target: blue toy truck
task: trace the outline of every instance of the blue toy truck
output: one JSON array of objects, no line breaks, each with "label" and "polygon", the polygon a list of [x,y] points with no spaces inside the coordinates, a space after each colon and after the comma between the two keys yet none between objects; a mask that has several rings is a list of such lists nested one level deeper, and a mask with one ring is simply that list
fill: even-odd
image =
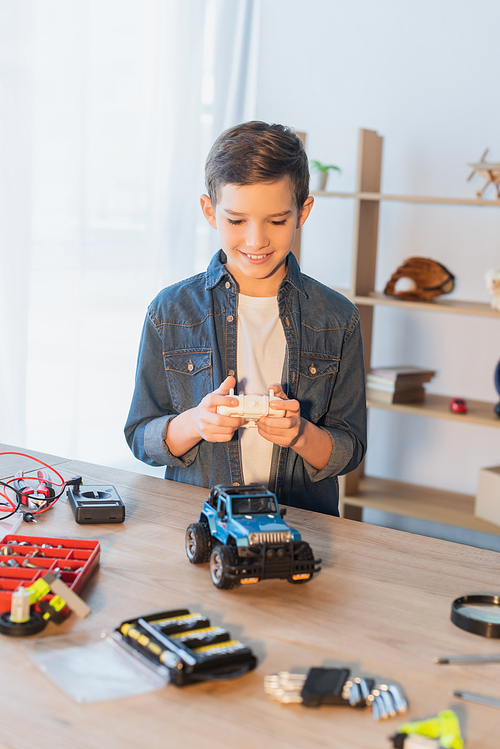
[{"label": "blue toy truck", "polygon": [[286,524],[283,519],[286,510],[279,510],[276,495],[258,483],[245,486],[227,486],[217,485],[212,488],[201,512],[199,521],[188,526],[185,539],[186,551],[189,561],[194,564],[210,562],[211,579],[216,587],[226,589],[274,578],[285,579],[291,583],[305,583],[320,571],[321,559],[315,559],[310,545],[301,539],[300,533]]}]

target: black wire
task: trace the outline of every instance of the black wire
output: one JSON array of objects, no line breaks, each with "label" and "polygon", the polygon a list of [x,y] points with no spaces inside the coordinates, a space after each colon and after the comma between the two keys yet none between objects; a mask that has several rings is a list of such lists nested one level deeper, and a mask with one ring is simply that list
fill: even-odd
[{"label": "black wire", "polygon": [[21,492],[10,485],[0,480],[0,485],[12,490],[16,495],[18,500],[16,508],[12,511],[6,515],[2,515],[0,519],[2,520],[7,519],[13,515],[18,511],[21,504],[22,496],[22,492]]},{"label": "black wire", "polygon": [[47,499],[45,506],[37,510],[31,510],[27,513],[21,507],[23,492],[17,489],[10,484],[8,484],[0,480],[0,486],[3,486],[12,491],[16,494],[18,501],[15,509],[5,515],[1,514],[0,520],[4,520],[9,518],[21,509],[22,514],[30,514],[34,516],[43,510],[45,510],[59,499],[62,495],[67,485],[67,482],[65,482],[59,494]]}]

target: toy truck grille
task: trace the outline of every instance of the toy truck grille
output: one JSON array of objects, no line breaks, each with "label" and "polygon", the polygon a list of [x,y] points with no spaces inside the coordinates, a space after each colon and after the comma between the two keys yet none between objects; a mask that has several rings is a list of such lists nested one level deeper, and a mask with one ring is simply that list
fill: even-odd
[{"label": "toy truck grille", "polygon": [[251,545],[256,544],[269,544],[288,543],[291,539],[291,532],[289,531],[271,532],[254,532],[249,534],[249,542]]}]

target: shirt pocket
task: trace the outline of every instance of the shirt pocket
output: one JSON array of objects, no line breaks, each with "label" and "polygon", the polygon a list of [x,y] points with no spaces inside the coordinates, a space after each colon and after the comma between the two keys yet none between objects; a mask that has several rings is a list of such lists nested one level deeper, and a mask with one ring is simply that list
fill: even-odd
[{"label": "shirt pocket", "polygon": [[328,356],[311,352],[303,352],[301,356],[300,369],[300,394],[298,398],[301,406],[301,415],[313,422],[317,421],[325,414],[328,409],[339,366],[340,357]]},{"label": "shirt pocket", "polygon": [[179,413],[191,408],[196,407],[205,395],[212,392],[212,349],[183,349],[164,353],[164,363],[168,388],[173,406]]}]

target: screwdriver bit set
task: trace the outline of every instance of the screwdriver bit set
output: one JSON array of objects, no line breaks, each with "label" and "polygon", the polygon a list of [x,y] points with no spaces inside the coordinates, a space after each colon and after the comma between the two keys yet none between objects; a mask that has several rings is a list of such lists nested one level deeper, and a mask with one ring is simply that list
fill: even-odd
[{"label": "screwdriver bit set", "polygon": [[283,672],[266,676],[264,680],[264,689],[269,696],[282,703],[298,703],[308,707],[317,707],[323,705],[341,705],[359,708],[371,707],[374,719],[381,720],[406,712],[408,704],[400,688],[394,684],[380,683],[371,678],[351,677],[349,668],[311,668],[307,674]]},{"label": "screwdriver bit set", "polygon": [[219,626],[211,626],[210,621],[200,613],[191,613],[186,609],[179,609],[141,617],[123,622],[115,632],[122,637],[122,644],[132,648],[153,664],[168,669],[170,681],[180,687],[190,683],[219,678],[230,678],[244,674],[256,666],[257,660],[250,648],[238,640],[233,639],[226,630]]}]

